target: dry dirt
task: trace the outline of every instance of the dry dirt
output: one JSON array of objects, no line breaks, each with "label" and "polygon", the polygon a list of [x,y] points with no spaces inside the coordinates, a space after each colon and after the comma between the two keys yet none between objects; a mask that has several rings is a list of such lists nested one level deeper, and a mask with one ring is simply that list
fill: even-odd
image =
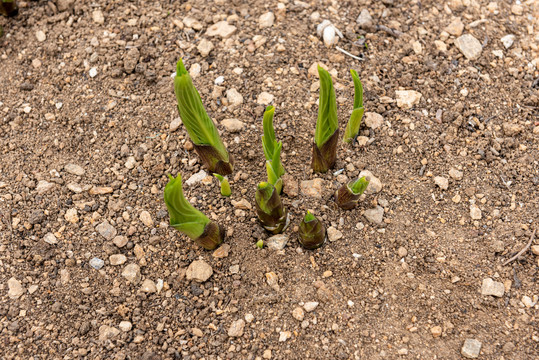
[{"label": "dry dirt", "polygon": [[[102,1],[20,1],[20,15],[0,20],[5,35],[0,40],[0,340],[2,359],[436,359],[459,359],[466,339],[481,342],[479,359],[534,359],[539,355],[538,295],[539,257],[530,250],[507,265],[502,264],[526,245],[538,223],[539,151],[539,3],[532,1],[322,1]],[[226,227],[229,252],[221,250],[218,258],[167,226],[168,218],[161,195],[169,174],[181,173],[185,179],[203,170],[182,126],[178,126],[171,75],[180,56],[196,76],[194,81],[213,120],[235,119],[244,123],[241,132],[232,133],[218,125],[236,163],[230,200],[219,195],[217,181],[206,179],[184,188],[191,203]],[[310,68],[319,61],[335,75],[341,132],[352,110],[353,90],[349,69],[356,69],[364,83],[366,111],[382,115],[362,126],[363,146],[340,146],[336,170],[345,169],[341,174],[312,174],[309,164],[317,111],[318,83]],[[276,136],[283,141],[283,163],[290,176],[283,200],[292,217],[285,249],[256,248],[256,241],[270,237],[258,223],[254,209],[254,189],[266,176],[261,141],[262,91],[274,95]],[[367,194],[354,211],[337,209],[331,197],[341,183],[356,177],[363,170],[370,170],[383,186]],[[297,239],[297,223],[309,208],[331,229],[333,240],[314,252],[300,249]],[[324,44],[316,33],[316,25],[329,18],[344,35],[336,46],[364,59],[360,61]],[[454,43],[461,33],[473,35],[480,43],[481,54],[474,60],[466,59]],[[199,258],[211,266],[214,274],[204,283],[187,280],[188,265]],[[322,178],[322,189],[315,198],[293,188],[301,181]],[[423,97],[409,109],[395,101],[399,90],[417,90]],[[222,20],[237,28],[227,39],[207,34],[208,28]],[[368,9],[374,22],[360,28],[355,20],[363,9]],[[261,28],[258,18],[269,10],[276,16],[272,25]],[[366,218],[365,211],[375,208],[384,215],[380,224]],[[482,281],[491,278],[498,296],[486,295]],[[500,39],[508,34],[516,35],[507,49]],[[203,54],[203,39],[215,46],[209,54]],[[134,269],[130,282],[121,274]],[[375,25],[399,31],[391,34]],[[235,99],[232,88],[243,96]]]}]

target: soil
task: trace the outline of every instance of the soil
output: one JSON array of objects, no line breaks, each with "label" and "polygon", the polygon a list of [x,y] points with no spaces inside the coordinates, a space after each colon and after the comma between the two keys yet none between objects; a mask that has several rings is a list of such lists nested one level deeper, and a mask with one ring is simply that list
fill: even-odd
[{"label": "soil", "polygon": [[[515,2],[467,0],[435,1],[166,1],[19,1],[19,16],[0,19],[5,34],[0,40],[0,341],[3,359],[87,358],[92,359],[451,359],[476,355],[481,359],[530,359],[539,357],[538,296],[539,257],[530,250],[507,265],[502,264],[527,244],[538,225],[539,151],[539,4],[532,0]],[[203,169],[177,113],[171,75],[180,56],[194,75],[194,82],[236,162],[230,180],[233,196],[222,198],[216,179],[206,178],[184,189],[191,203],[226,228],[228,250],[207,251],[170,227],[162,195],[169,174],[181,173],[185,181]],[[318,83],[312,65],[322,62],[333,75],[338,100],[341,135],[352,110],[354,92],[349,70],[356,68],[365,88],[365,109],[384,118],[362,126],[363,145],[340,145],[337,163],[331,174],[313,174],[310,169],[311,149],[317,113]],[[270,238],[257,221],[254,205],[255,185],[266,177],[261,141],[262,91],[274,95],[276,136],[283,141],[282,161],[288,174],[282,199],[291,215],[287,246],[281,250],[256,248],[256,241]],[[335,189],[368,169],[383,185],[364,196],[355,210],[339,210],[332,198]],[[297,240],[298,223],[309,208],[331,229],[331,240],[315,251],[302,250]],[[363,60],[358,60],[324,44],[315,27],[327,18],[344,34],[336,45]],[[467,59],[454,44],[460,34],[472,34],[482,45],[482,53],[474,60]],[[203,283],[188,279],[185,272],[196,259],[211,265],[213,275]],[[223,19],[237,28],[227,39],[208,35],[206,30]],[[398,90],[415,90],[423,95],[410,109],[397,102]],[[321,178],[322,189],[310,195],[297,189],[299,182]],[[226,118],[243,122],[241,131],[232,133],[219,123]],[[359,27],[355,20],[364,8],[370,12],[373,23]],[[462,348],[468,338],[481,342],[479,355]],[[259,17],[270,10],[276,19],[269,27],[260,27]],[[369,208],[384,213],[382,222],[364,217]],[[207,56],[198,49],[203,39],[215,46]],[[494,296],[481,286],[489,277],[497,288]],[[509,33],[516,36],[508,49],[500,40]],[[242,94],[243,101],[232,103],[231,88]],[[128,282],[127,266],[135,272]]]}]

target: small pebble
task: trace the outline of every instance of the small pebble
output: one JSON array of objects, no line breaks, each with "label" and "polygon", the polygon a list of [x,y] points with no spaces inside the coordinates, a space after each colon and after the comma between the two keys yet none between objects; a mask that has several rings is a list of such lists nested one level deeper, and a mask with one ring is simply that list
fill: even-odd
[{"label": "small pebble", "polygon": [[104,260],[100,259],[96,257],[95,257],[91,259],[89,263],[91,267],[92,267],[97,270],[100,270],[104,265]]}]

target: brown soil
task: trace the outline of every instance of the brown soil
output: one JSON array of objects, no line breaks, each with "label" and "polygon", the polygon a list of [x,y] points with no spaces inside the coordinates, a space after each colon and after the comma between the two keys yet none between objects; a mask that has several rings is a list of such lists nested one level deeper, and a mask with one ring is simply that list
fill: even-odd
[{"label": "brown soil", "polygon": [[[539,127],[538,52],[539,5],[532,0],[516,4],[498,0],[496,9],[483,0],[423,1],[282,1],[283,9],[274,1],[99,1],[20,1],[20,15],[0,20],[5,35],[0,40],[0,341],[3,359],[89,358],[94,359],[328,359],[459,358],[466,338],[482,342],[480,359],[533,359],[539,355],[538,296],[539,259],[529,251],[508,265],[501,265],[527,244],[539,218]],[[236,162],[231,199],[221,198],[216,181],[184,187],[190,202],[227,228],[228,256],[217,258],[171,228],[161,195],[169,174],[181,173],[185,180],[202,169],[183,126],[172,132],[169,125],[177,116],[171,75],[180,56],[188,67],[199,64],[202,72],[194,80],[210,115],[218,123],[230,117],[244,122],[243,132],[233,134],[218,126]],[[349,69],[356,68],[365,86],[365,110],[384,116],[379,128],[362,126],[361,134],[372,140],[364,147],[341,146],[334,171],[344,169],[340,176],[313,174],[310,169],[311,147],[317,111],[317,79],[307,71],[317,61],[334,71],[342,132],[352,109],[353,89]],[[290,177],[286,185],[315,178],[324,179],[321,199],[288,190],[282,199],[292,214],[288,245],[283,250],[257,249],[255,242],[270,237],[257,222],[254,206],[255,185],[266,178],[261,143],[263,106],[256,103],[258,95],[264,91],[274,95],[276,135],[283,141],[283,163]],[[382,191],[365,196],[355,210],[343,211],[331,200],[335,189],[364,170],[369,170],[383,183]],[[344,236],[314,251],[301,250],[297,238],[297,224],[308,208]],[[467,60],[453,43],[457,37],[443,32],[456,16],[484,47],[478,60]],[[316,34],[316,25],[329,18],[345,35],[336,45],[365,59],[361,62],[325,45]],[[186,268],[199,258],[213,267],[213,275],[204,284],[186,280]],[[399,38],[384,31],[359,29],[355,21],[362,9],[368,9],[376,23],[403,32]],[[399,88],[421,92],[421,101],[410,109],[400,108],[394,100]],[[206,29],[224,19],[238,28],[228,39],[207,36]],[[121,248],[102,235],[96,226],[106,221],[129,242]],[[481,295],[482,281],[488,277],[505,285],[503,297]],[[128,263],[141,265],[142,280],[133,285],[121,275]],[[385,209],[382,224],[369,223],[363,212],[379,205]],[[291,314],[296,308],[314,300],[320,304],[301,321]],[[258,17],[269,10],[277,15],[273,26],[261,29]],[[233,88],[243,95],[243,104],[229,107],[226,91]],[[248,318],[241,336],[228,336],[233,321]],[[202,39],[211,40],[215,48],[205,57],[196,49]],[[141,285],[145,279],[164,286],[160,292],[145,292]],[[108,257],[125,254],[127,263],[114,266]],[[514,44],[507,50],[499,39],[514,33]],[[275,272],[279,286],[268,286],[265,273]],[[234,208],[231,201],[248,200],[252,209]],[[449,181],[445,191],[434,183],[438,175]],[[481,219],[471,219],[471,204],[481,209]],[[89,265],[94,257],[105,261],[100,271]],[[364,34],[367,48],[353,43]],[[187,15],[200,22],[188,29]],[[104,14],[104,24],[93,13],[99,10]],[[220,75],[225,79],[220,87],[213,83]],[[139,215],[149,211],[151,222]]]}]

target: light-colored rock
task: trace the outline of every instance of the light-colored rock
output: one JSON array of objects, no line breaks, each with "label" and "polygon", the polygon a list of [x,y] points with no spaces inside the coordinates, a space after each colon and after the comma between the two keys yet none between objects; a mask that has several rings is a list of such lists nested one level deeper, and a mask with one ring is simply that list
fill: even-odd
[{"label": "light-colored rock", "polygon": [[469,358],[478,358],[480,353],[481,347],[481,342],[475,339],[466,339],[461,349],[461,353],[464,357]]},{"label": "light-colored rock", "polygon": [[58,241],[56,237],[53,233],[49,232],[43,238],[44,242],[48,243],[46,244],[54,245],[58,243]]},{"label": "light-colored rock", "polygon": [[102,195],[109,194],[114,192],[114,189],[111,187],[98,187],[92,186],[88,191],[89,194],[92,195]]},{"label": "light-colored rock", "polygon": [[482,52],[482,46],[480,42],[475,37],[470,34],[466,34],[457,38],[454,43],[459,50],[467,59],[471,60],[475,60],[479,58]]},{"label": "light-colored rock", "polygon": [[531,250],[533,254],[539,256],[539,245],[533,245],[532,247],[531,245]]},{"label": "light-colored rock", "polygon": [[273,12],[266,12],[259,17],[259,27],[262,29],[271,27],[274,24],[275,16]]},{"label": "light-colored rock", "polygon": [[435,40],[434,43],[437,50],[443,53],[447,52],[447,44],[444,42],[440,40]]},{"label": "light-colored rock", "polygon": [[319,178],[316,178],[312,180],[305,180],[301,181],[300,186],[300,190],[302,194],[308,196],[316,198],[322,198],[324,190],[324,180]]},{"label": "light-colored rock", "polygon": [[397,251],[399,258],[403,258],[407,256],[408,254],[408,253],[407,249],[403,247],[399,247],[398,251]]},{"label": "light-colored rock", "polygon": [[289,174],[284,174],[281,178],[283,182],[283,193],[292,198],[298,196],[299,190],[299,185],[297,179]]},{"label": "light-colored rock", "polygon": [[41,30],[37,30],[39,31],[36,31],[35,35],[38,42],[44,42],[46,39],[46,34]]},{"label": "light-colored rock", "polygon": [[116,235],[117,231],[109,222],[105,220],[100,224],[96,227],[96,229],[101,236],[108,240],[112,240]]},{"label": "light-colored rock", "polygon": [[100,10],[95,10],[94,12],[93,10],[92,17],[93,21],[97,24],[103,24],[104,22],[104,16],[102,11]]},{"label": "light-colored rock", "polygon": [[64,216],[64,217],[68,222],[73,223],[77,223],[79,220],[78,213],[76,208],[72,208],[67,210],[65,215]]},{"label": "light-colored rock", "polygon": [[75,0],[57,0],[56,3],[56,4],[58,11],[62,12],[68,10],[75,2]]},{"label": "light-colored rock", "polygon": [[89,70],[89,74],[90,78],[94,78],[98,74],[97,69],[98,68],[94,67]]},{"label": "light-colored rock", "polygon": [[308,74],[313,77],[319,78],[318,67],[319,66],[324,69],[328,71],[330,71],[329,70],[328,66],[323,63],[319,62],[314,62],[310,67],[308,70]]},{"label": "light-colored rock", "polygon": [[504,284],[500,282],[497,282],[490,278],[485,278],[482,283],[481,290],[481,295],[485,296],[489,295],[498,297],[502,297],[504,295],[505,289]]},{"label": "light-colored rock", "polygon": [[200,171],[193,175],[187,180],[185,181],[185,185],[190,186],[198,183],[208,176],[208,175],[204,170],[200,170]]},{"label": "light-colored rock", "polygon": [[221,125],[229,132],[234,133],[239,132],[243,129],[245,124],[243,122],[236,119],[230,118],[232,119],[225,119],[221,121]]},{"label": "light-colored rock", "polygon": [[529,296],[523,295],[525,296],[522,296],[521,300],[525,307],[530,308],[531,308],[536,305],[537,302],[534,302]]},{"label": "light-colored rock", "polygon": [[253,315],[249,313],[245,314],[245,318],[244,316],[246,322],[248,323],[252,323],[253,320],[254,322],[254,315]]},{"label": "light-colored rock", "polygon": [[68,183],[66,186],[68,189],[69,190],[73,192],[78,194],[79,193],[83,192],[83,188],[77,183]]},{"label": "light-colored rock", "polygon": [[114,327],[113,327],[106,325],[101,325],[99,329],[99,341],[103,341],[110,340],[114,338],[119,334],[120,334],[120,330]]},{"label": "light-colored rock", "polygon": [[372,223],[374,223],[378,225],[381,225],[383,220],[384,210],[381,206],[376,206],[375,208],[369,209],[365,211],[364,215],[367,220]]},{"label": "light-colored rock", "polygon": [[103,268],[104,264],[104,260],[100,259],[101,258],[94,257],[89,261],[89,265],[93,268],[97,270],[99,270]]},{"label": "light-colored rock", "polygon": [[449,186],[449,180],[446,178],[441,176],[437,176],[433,178],[435,183],[440,189],[445,190],[447,190]]},{"label": "light-colored rock", "polygon": [[234,106],[238,106],[242,104],[244,100],[243,96],[234,88],[227,90],[226,94],[229,105]]},{"label": "light-colored rock", "polygon": [[375,194],[381,191],[383,187],[383,186],[380,180],[375,176],[374,176],[372,172],[368,170],[362,170],[358,176],[359,178],[364,177],[369,178],[369,184],[366,190],[365,189],[365,194],[370,195]]},{"label": "light-colored rock", "polygon": [[480,220],[482,217],[482,212],[480,208],[474,204],[471,204],[470,207],[470,217],[474,220]]},{"label": "light-colored rock", "polygon": [[418,104],[419,104],[420,100],[421,100],[422,94],[417,91],[413,90],[398,90],[394,93],[396,93],[397,106],[404,109],[409,109]]},{"label": "light-colored rock", "polygon": [[299,307],[297,307],[292,311],[292,315],[296,320],[301,321],[303,321],[304,317],[304,312],[303,308]]},{"label": "light-colored rock", "polygon": [[157,292],[157,289],[155,283],[150,279],[145,279],[142,284],[140,289],[142,292],[149,293],[153,293]]},{"label": "light-colored rock", "polygon": [[127,244],[128,240],[129,239],[125,236],[120,235],[115,237],[114,236],[113,242],[117,247],[121,248]]},{"label": "light-colored rock", "polygon": [[204,334],[202,330],[198,328],[192,328],[191,331],[194,336],[196,336],[200,338],[204,336]]},{"label": "light-colored rock", "polygon": [[43,195],[48,193],[55,189],[55,184],[53,183],[51,183],[45,180],[40,180],[37,185],[36,188],[36,190],[39,195]]},{"label": "light-colored rock", "polygon": [[273,236],[272,236],[266,240],[266,246],[271,249],[276,250],[283,250],[287,243],[289,238],[288,235],[282,234],[278,234]]},{"label": "light-colored rock", "polygon": [[152,227],[154,226],[154,222],[149,212],[144,210],[144,211],[141,212],[139,218],[144,225],[151,228]]},{"label": "light-colored rock", "polygon": [[64,166],[64,170],[69,173],[73,175],[80,176],[84,175],[85,171],[81,166],[74,164],[68,164]]},{"label": "light-colored rock", "polygon": [[139,265],[135,264],[129,264],[123,270],[121,275],[127,280],[131,283],[135,285],[139,283],[141,279],[141,274]]},{"label": "light-colored rock", "polygon": [[366,126],[372,129],[376,129],[383,125],[384,120],[383,116],[377,113],[371,112],[366,112],[364,117],[364,121]]},{"label": "light-colored rock", "polygon": [[327,234],[329,241],[334,242],[332,241],[336,241],[342,238],[343,236],[342,232],[333,227],[329,227],[327,230]]},{"label": "light-colored rock", "polygon": [[232,200],[231,203],[234,207],[234,208],[246,210],[250,210],[252,207],[252,205],[246,199],[242,199],[238,201]]},{"label": "light-colored rock", "polygon": [[122,254],[114,254],[109,257],[109,261],[111,265],[115,266],[119,265],[123,265],[127,260],[126,256]]},{"label": "light-colored rock", "polygon": [[257,98],[257,103],[260,105],[268,105],[272,103],[274,99],[274,96],[271,94],[267,92],[263,92],[259,94]]},{"label": "light-colored rock", "polygon": [[509,137],[515,136],[519,134],[523,131],[523,127],[519,124],[515,123],[510,123],[506,122],[502,125],[504,133],[504,134]]},{"label": "light-colored rock", "polygon": [[202,67],[201,66],[199,63],[195,63],[191,65],[189,69],[189,75],[193,78],[195,78],[199,76],[201,72]]},{"label": "light-colored rock", "polygon": [[204,282],[208,280],[212,276],[213,270],[211,266],[203,260],[196,260],[191,263],[188,268],[186,272],[186,276],[187,280],[193,280],[199,282]]},{"label": "light-colored rock", "polygon": [[201,30],[203,27],[202,23],[193,17],[188,16],[183,19],[183,24],[187,27],[197,31]]},{"label": "light-colored rock", "polygon": [[209,36],[213,37],[214,36],[218,36],[224,39],[226,39],[233,35],[237,29],[235,26],[228,24],[229,23],[225,21],[221,21],[209,27],[206,32],[206,35]]},{"label": "light-colored rock", "polygon": [[455,36],[461,36],[464,29],[464,25],[461,20],[461,18],[455,18],[444,30],[448,33]]},{"label": "light-colored rock", "polygon": [[125,72],[129,74],[133,73],[140,58],[140,52],[137,47],[131,47],[124,56],[124,68]]},{"label": "light-colored rock", "polygon": [[214,48],[214,46],[212,42],[208,40],[204,39],[202,39],[199,43],[197,47],[197,48],[200,53],[202,57],[207,57]]},{"label": "light-colored rock", "polygon": [[13,299],[17,299],[23,295],[25,291],[25,289],[20,281],[13,277],[12,277],[7,281],[8,289],[8,294],[9,298]]},{"label": "light-colored rock", "polygon": [[224,258],[228,257],[230,249],[230,245],[226,244],[222,244],[220,247],[213,252],[212,256],[217,259]]},{"label": "light-colored rock", "polygon": [[119,325],[120,330],[124,332],[127,332],[131,330],[132,328],[132,323],[129,321],[121,321]]},{"label": "light-colored rock", "polygon": [[451,168],[449,172],[450,177],[458,181],[462,180],[463,176],[463,172],[453,168]]},{"label": "light-colored rock", "polygon": [[433,337],[436,338],[441,336],[442,334],[442,327],[440,326],[433,326],[430,330]]},{"label": "light-colored rock", "polygon": [[181,118],[179,117],[177,117],[170,122],[169,127],[170,131],[173,132],[175,131],[181,126],[182,122]]},{"label": "light-colored rock", "polygon": [[231,337],[241,337],[243,334],[245,325],[245,321],[243,319],[239,319],[239,320],[234,321],[231,325],[228,330],[228,336]]},{"label": "light-colored rock", "polygon": [[318,307],[319,303],[320,302],[306,302],[303,306],[304,310],[307,312],[311,312],[315,310]]},{"label": "light-colored rock", "polygon": [[278,283],[278,275],[273,272],[269,272],[265,274],[266,278],[266,281],[269,286],[276,291],[280,291],[280,287]]},{"label": "light-colored rock", "polygon": [[289,331],[281,331],[279,337],[279,342],[284,342],[289,339],[292,335],[293,334]]},{"label": "light-colored rock", "polygon": [[136,164],[136,160],[135,159],[133,156],[129,156],[124,164],[127,169],[132,169],[134,168]]},{"label": "light-colored rock", "polygon": [[373,19],[368,10],[367,9],[363,9],[356,20],[356,24],[357,23],[359,28],[364,30],[371,31],[374,29],[374,24]]},{"label": "light-colored rock", "polygon": [[512,34],[508,34],[500,39],[500,40],[506,49],[509,49],[513,44],[516,38],[516,36]]}]

